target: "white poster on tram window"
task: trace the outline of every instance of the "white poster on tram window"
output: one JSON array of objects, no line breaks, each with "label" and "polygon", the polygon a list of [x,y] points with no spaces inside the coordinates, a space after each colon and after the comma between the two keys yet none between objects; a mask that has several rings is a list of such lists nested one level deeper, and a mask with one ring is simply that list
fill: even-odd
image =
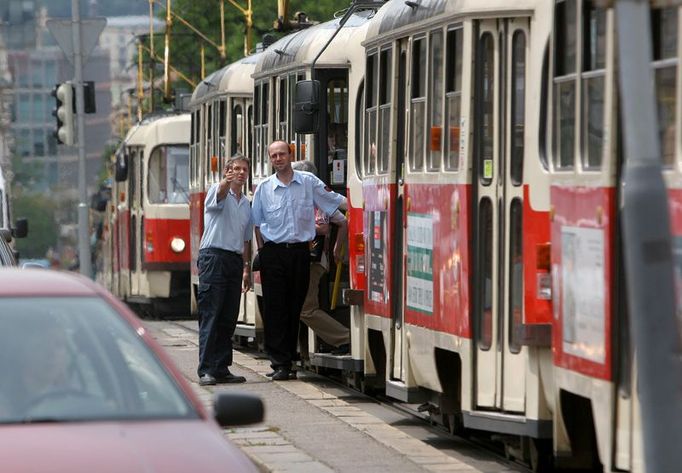
[{"label": "white poster on tram window", "polygon": [[602,229],[572,227],[564,226],[561,231],[561,291],[562,297],[561,304],[563,319],[563,352],[598,363],[603,363],[605,359],[605,272],[604,235]]},{"label": "white poster on tram window", "polygon": [[407,307],[414,310],[429,314],[433,314],[433,221],[432,216],[426,214],[408,213],[407,220],[407,295]]}]

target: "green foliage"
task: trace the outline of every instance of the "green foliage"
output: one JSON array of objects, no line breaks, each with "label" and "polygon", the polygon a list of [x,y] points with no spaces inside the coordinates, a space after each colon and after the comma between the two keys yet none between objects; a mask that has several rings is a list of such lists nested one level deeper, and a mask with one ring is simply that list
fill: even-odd
[{"label": "green foliage", "polygon": [[37,161],[27,164],[19,155],[12,155],[12,164],[11,168],[13,172],[13,187],[16,191],[20,191],[23,189],[29,189],[36,188],[39,184],[39,183],[44,181],[44,163]]},{"label": "green foliage", "polygon": [[[212,46],[204,42],[205,56],[205,75],[209,74],[232,62],[244,57],[245,22],[242,13],[235,7],[225,0],[225,25],[226,59],[222,59],[218,51]],[[175,18],[172,25],[171,56],[171,64],[197,84],[201,77],[200,45],[203,41],[192,31]],[[192,25],[215,43],[220,44],[221,33],[220,22],[220,0],[173,0],[172,10]],[[304,11],[312,21],[323,22],[331,20],[336,13],[350,6],[350,0],[301,0],[289,2],[289,16],[292,17],[296,11]],[[277,37],[282,36],[273,30],[273,24],[277,18],[277,0],[252,0],[253,16],[252,41],[253,47],[262,40],[262,36],[267,33],[273,34]],[[159,34],[155,40],[155,49],[157,57],[163,57],[163,36]],[[160,20],[165,21],[165,10],[157,6],[155,10]],[[174,87],[193,89],[186,82],[179,80]],[[245,8],[248,0],[235,0],[235,2]]]},{"label": "green foliage", "polygon": [[57,246],[58,234],[57,225],[55,221],[55,204],[49,195],[36,194],[23,192],[15,193],[13,204],[15,216],[26,217],[29,223],[29,232],[27,238],[16,239],[16,246],[22,258],[44,258],[49,248],[53,248]]}]

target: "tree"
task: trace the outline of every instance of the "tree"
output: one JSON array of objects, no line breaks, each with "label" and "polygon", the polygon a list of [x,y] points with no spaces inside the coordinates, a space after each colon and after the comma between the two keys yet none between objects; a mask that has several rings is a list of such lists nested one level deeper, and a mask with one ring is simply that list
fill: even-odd
[{"label": "tree", "polygon": [[56,248],[58,240],[58,234],[57,225],[55,221],[55,203],[48,195],[35,194],[31,194],[24,192],[18,192],[15,196],[14,203],[13,203],[15,215],[27,218],[29,223],[29,233],[26,238],[16,239],[16,246],[22,258],[44,258],[49,248]]},{"label": "tree", "polygon": [[[222,59],[218,51],[212,46],[206,43],[177,19],[173,19],[171,42],[171,64],[196,83],[201,81],[201,63],[199,59],[199,45],[204,42],[205,58],[205,71],[207,75],[220,68],[243,57],[245,27],[244,18],[240,11],[225,0],[225,19],[226,59]],[[206,0],[199,2],[195,0],[172,0],[172,10],[214,42],[219,44],[221,34],[219,9],[221,0]],[[290,16],[299,11],[305,12],[312,21],[323,22],[331,20],[335,14],[350,6],[351,0],[301,0],[290,2]],[[278,37],[283,36],[272,29],[277,16],[277,0],[253,0],[253,44],[259,43],[266,32]],[[155,39],[155,56],[163,58],[163,35],[158,35]],[[173,88],[193,89],[187,82],[178,79]],[[165,22],[165,8],[155,7],[158,17]],[[242,6],[246,7],[246,0],[234,0]]]}]

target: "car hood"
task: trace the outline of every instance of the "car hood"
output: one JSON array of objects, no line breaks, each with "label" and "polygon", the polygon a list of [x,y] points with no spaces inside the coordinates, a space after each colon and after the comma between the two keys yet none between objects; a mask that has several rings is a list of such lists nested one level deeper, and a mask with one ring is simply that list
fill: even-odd
[{"label": "car hood", "polygon": [[147,422],[46,424],[0,425],[0,457],[3,471],[11,471],[16,473],[43,471],[71,473],[89,472],[164,473],[196,471],[204,473],[221,472],[259,472],[242,451],[223,438],[218,428],[204,421],[189,420],[185,421],[161,421]]}]

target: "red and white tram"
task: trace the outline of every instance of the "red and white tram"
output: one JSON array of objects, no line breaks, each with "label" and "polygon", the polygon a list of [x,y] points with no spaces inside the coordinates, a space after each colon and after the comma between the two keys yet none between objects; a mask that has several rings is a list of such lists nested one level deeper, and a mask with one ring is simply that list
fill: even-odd
[{"label": "red and white tram", "polygon": [[551,386],[551,300],[549,266],[549,178],[539,157],[537,131],[541,124],[540,88],[543,62],[550,35],[552,4],[541,0],[432,2],[388,2],[371,21],[366,40],[366,66],[363,149],[356,166],[362,179],[362,202],[353,202],[364,209],[366,287],[363,302],[366,327],[366,352],[365,375],[385,385],[386,394],[405,401],[430,403],[430,410],[453,430],[462,426],[520,436],[525,456],[545,450],[552,435]]},{"label": "red and white tram", "polygon": [[[349,328],[354,337],[350,355],[337,356],[322,350],[318,339],[312,330],[308,330],[308,337],[303,337],[301,349],[307,352],[310,365],[345,370],[351,373],[361,373],[364,365],[363,320],[360,308],[346,305],[341,301],[341,291],[361,287],[364,283],[363,262],[362,209],[353,202],[360,199],[362,187],[354,166],[359,149],[356,142],[357,130],[361,124],[355,118],[361,104],[356,101],[363,84],[364,70],[364,50],[362,45],[371,16],[370,10],[350,15],[344,26],[337,32],[341,19],[336,19],[289,35],[279,40],[262,53],[254,72],[255,90],[254,144],[252,174],[254,186],[272,172],[267,151],[268,144],[277,139],[288,142],[297,160],[309,160],[315,163],[319,176],[332,189],[348,197],[350,210],[346,215],[350,232],[349,265],[344,263],[340,271],[339,284],[334,285],[337,267],[331,264],[329,285],[323,280],[323,308],[325,297],[339,301],[334,308],[329,307],[330,314]],[[299,134],[293,129],[296,83],[302,80],[319,80],[320,90],[317,104],[319,125],[313,133]]]},{"label": "red and white tram", "polygon": [[[248,150],[252,148],[253,120],[253,81],[251,77],[260,53],[242,59],[223,68],[206,77],[197,87],[193,93],[190,105],[192,124],[190,151],[190,203],[191,275],[192,314],[196,314],[196,293],[199,281],[198,276],[197,261],[201,238],[203,233],[204,203],[206,192],[210,185],[220,180],[223,166],[227,158],[236,154],[243,154],[250,158]],[[242,306],[235,331],[236,335],[255,338],[262,329],[262,324],[256,303],[256,295],[252,289],[243,297]]]},{"label": "red and white tram", "polygon": [[125,301],[157,316],[185,316],[189,310],[189,263],[190,259],[189,236],[189,154],[190,114],[148,116],[132,128],[117,151],[115,167],[115,181],[112,186],[112,201],[107,208],[103,246],[105,274],[99,274],[100,280],[116,295]]},{"label": "red and white tram", "polygon": [[[553,394],[556,404],[554,411],[555,450],[558,455],[569,454],[582,466],[602,465],[605,471],[647,471],[643,462],[642,437],[632,342],[626,298],[620,208],[622,204],[621,172],[624,163],[618,101],[615,15],[612,8],[597,8],[592,1],[566,0],[555,2],[551,60],[548,83],[545,165],[551,176],[551,266],[553,286],[553,319],[552,334],[554,373]],[[650,10],[653,48],[652,69],[654,73],[665,181],[668,186],[672,239],[677,246],[681,233],[680,193],[679,44],[679,7],[654,7]],[[679,250],[673,247],[673,253],[679,258]]]}]

